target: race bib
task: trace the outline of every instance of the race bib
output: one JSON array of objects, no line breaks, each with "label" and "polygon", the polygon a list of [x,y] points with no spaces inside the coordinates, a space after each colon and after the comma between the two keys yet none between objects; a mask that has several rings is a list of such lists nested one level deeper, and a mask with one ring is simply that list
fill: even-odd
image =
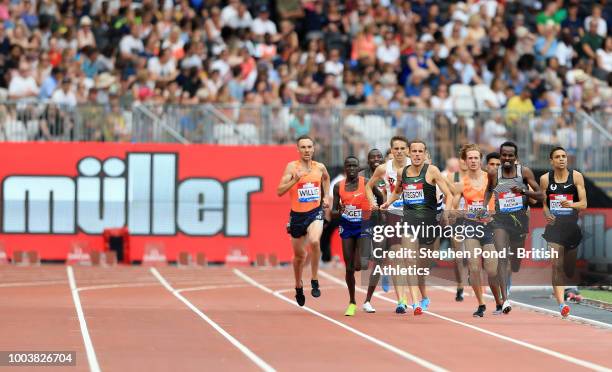
[{"label": "race bib", "polygon": [[467,205],[467,217],[473,219],[475,219],[483,215],[486,210],[484,206],[484,201],[470,201]]},{"label": "race bib", "polygon": [[297,189],[298,195],[298,201],[303,203],[312,202],[320,200],[320,188],[318,182],[309,182],[307,183],[303,183],[299,184]]},{"label": "race bib", "polygon": [[423,183],[416,183],[414,184],[405,184],[404,187],[403,194],[404,204],[411,205],[421,205],[425,203],[425,200],[423,187]]},{"label": "race bib", "polygon": [[511,192],[499,193],[499,200],[498,198],[500,212],[505,213],[509,213],[518,211],[523,209],[523,199],[522,195]]},{"label": "race bib", "polygon": [[361,222],[362,218],[362,209],[359,209],[352,205],[346,205],[342,214],[342,217],[346,220],[350,222]]},{"label": "race bib", "polygon": [[552,194],[549,196],[550,202],[549,208],[552,214],[558,216],[565,215],[569,215],[573,214],[573,208],[566,208],[562,207],[561,202],[566,200],[573,203],[573,195],[569,194]]}]

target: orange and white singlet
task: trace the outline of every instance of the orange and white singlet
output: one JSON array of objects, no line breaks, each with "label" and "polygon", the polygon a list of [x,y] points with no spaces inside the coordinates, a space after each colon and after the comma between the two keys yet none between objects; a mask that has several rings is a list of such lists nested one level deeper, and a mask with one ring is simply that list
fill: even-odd
[{"label": "orange and white singlet", "polygon": [[[292,187],[289,192],[291,201],[291,211],[301,213],[308,212],[321,206],[321,188],[322,174],[318,162],[312,161],[311,164],[311,168],[309,173],[301,177],[299,181],[294,185]],[[301,166],[299,160],[295,161],[297,167]]]},{"label": "orange and white singlet", "polygon": [[495,209],[494,199],[491,198],[486,208],[484,205],[485,195],[488,185],[488,179],[486,171],[481,171],[481,177],[485,178],[481,187],[477,189],[472,185],[471,179],[467,173],[462,177],[463,189],[463,196],[465,203],[461,209],[467,211],[466,218],[471,219],[477,219],[485,211],[494,211]]}]

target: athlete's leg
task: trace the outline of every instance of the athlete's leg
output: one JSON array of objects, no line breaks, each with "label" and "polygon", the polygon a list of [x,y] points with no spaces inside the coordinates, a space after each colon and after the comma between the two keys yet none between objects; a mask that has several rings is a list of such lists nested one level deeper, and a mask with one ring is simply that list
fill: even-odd
[{"label": "athlete's leg", "polygon": [[[399,275],[393,275],[391,276],[398,303],[404,301],[405,294],[406,278]],[[405,267],[405,260],[396,258],[392,260],[391,268],[397,265],[401,267]],[[404,245],[403,244],[395,244],[391,245],[390,250],[394,252],[399,252]],[[404,237],[401,241],[403,242]]]},{"label": "athlete's leg", "polygon": [[[497,274],[498,270],[498,259],[494,254],[495,250],[496,252],[494,244],[484,244],[482,248],[483,250],[483,255],[487,255],[487,258],[483,258],[483,265],[486,273],[488,277],[489,281],[494,280]],[[498,296],[495,300],[497,301]],[[488,251],[488,256],[487,254]]]},{"label": "athlete's leg", "polygon": [[578,248],[572,249],[565,249],[563,263],[563,268],[567,279],[571,281],[574,279],[576,268],[577,254]]},{"label": "athlete's leg", "polygon": [[346,239],[342,239],[343,256],[345,264],[345,279],[349,293],[350,303],[355,304],[355,260],[357,245],[357,238],[348,238]]},{"label": "athlete's leg", "polygon": [[553,251],[552,264],[552,282],[554,295],[556,300],[558,304],[562,304],[564,301],[564,287],[565,283],[564,276],[564,254],[565,249],[562,245],[555,243],[549,242],[548,244],[549,250]]},{"label": "athlete's leg", "polygon": [[312,276],[312,280],[318,280],[318,273],[319,263],[321,255],[320,246],[320,238],[322,233],[323,227],[323,220],[315,220],[308,226],[307,231],[307,242],[311,249],[310,254],[311,268]]},{"label": "athlete's leg", "polygon": [[[457,285],[457,301],[461,297],[462,301],[462,294],[464,286],[464,278],[466,278],[466,269],[465,262],[463,258],[455,258],[454,272],[455,278]],[[460,242],[453,238],[451,238],[451,248],[456,252],[462,251],[464,242]]]},{"label": "athlete's leg", "polygon": [[[419,262],[418,263],[419,249],[419,242],[417,238],[412,239],[412,236],[406,236],[402,238],[402,246],[412,253],[409,257],[404,260],[405,263],[404,266],[409,269],[412,268],[418,268]],[[415,315],[417,312],[417,305],[419,315],[421,310],[419,296],[419,288],[418,284],[419,280],[419,276],[415,273],[412,275],[408,275],[403,279],[406,283],[408,285],[408,289],[412,298],[413,309],[415,310]]]},{"label": "athlete's leg", "polygon": [[481,257],[475,255],[476,248],[481,248],[480,242],[476,239],[466,239],[464,243],[465,248],[467,252],[469,252],[468,264],[468,268],[470,277],[470,283],[474,292],[479,305],[485,305],[483,298],[481,278]]},{"label": "athlete's leg", "polygon": [[293,261],[293,265],[295,281],[295,288],[302,288],[302,276],[303,266],[306,259],[306,243],[307,239],[306,236],[303,236],[299,238],[292,238],[291,240],[294,256]]},{"label": "athlete's leg", "polygon": [[[498,268],[497,283],[499,287],[501,294],[502,301],[505,302],[507,299],[507,281],[508,275],[507,273],[509,264],[508,262],[508,258],[499,258],[498,264]],[[508,250],[509,245],[509,241],[508,234],[506,230],[497,227],[494,231],[494,241],[495,249],[501,253]]]},{"label": "athlete's leg", "polygon": [[[434,249],[432,244],[419,244],[420,249],[417,254],[418,259],[417,260],[417,268],[431,268],[433,261],[430,257],[421,258],[420,256],[421,250],[431,251]],[[423,299],[427,298],[428,300],[426,281],[425,275],[418,275],[418,285],[420,294]]]}]

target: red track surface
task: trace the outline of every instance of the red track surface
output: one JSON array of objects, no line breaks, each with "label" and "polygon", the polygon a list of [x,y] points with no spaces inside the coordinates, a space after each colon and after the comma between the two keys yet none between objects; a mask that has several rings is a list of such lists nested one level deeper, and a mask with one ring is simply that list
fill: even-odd
[{"label": "red track surface", "polygon": [[[376,314],[358,313],[353,319],[342,316],[348,301],[346,288],[324,274],[320,278],[323,296],[315,300],[308,293],[306,305],[312,312],[294,306],[291,269],[268,269],[240,268],[241,277],[230,268],[184,269],[169,267],[158,269],[162,277],[180,294],[176,297],[146,267],[89,268],[76,266],[74,273],[79,298],[96,359],[102,371],[120,371],[259,370],[261,365],[280,370],[383,370],[406,368],[422,370],[427,367],[451,370],[577,370],[602,367],[612,368],[612,331],[518,308],[506,316],[491,316],[491,302],[485,318],[474,319],[471,315],[476,305],[470,296],[462,303],[456,303],[452,294],[438,289],[430,288],[432,314],[418,316],[393,314],[394,304],[375,297]],[[90,371],[81,328],[64,266],[20,267],[5,266],[0,268],[1,326],[0,350],[72,350],[77,352],[77,367],[64,368],[71,371]],[[333,270],[327,272],[343,280],[342,271]],[[181,296],[195,307],[195,311],[180,300]],[[357,292],[358,303],[362,302],[365,294]],[[228,333],[227,339],[211,323]],[[263,364],[256,364],[253,358],[261,360]],[[265,288],[253,286],[253,281]]]}]

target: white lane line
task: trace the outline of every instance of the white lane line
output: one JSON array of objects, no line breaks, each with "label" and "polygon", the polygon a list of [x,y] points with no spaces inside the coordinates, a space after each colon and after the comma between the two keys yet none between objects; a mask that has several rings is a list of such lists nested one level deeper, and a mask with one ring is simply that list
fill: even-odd
[{"label": "white lane line", "polygon": [[51,285],[60,284],[64,284],[68,281],[64,280],[58,280],[54,281],[50,281],[30,282],[24,282],[4,283],[0,284],[0,288],[21,287],[38,286]]},{"label": "white lane line", "polygon": [[159,284],[155,282],[150,282],[152,283],[122,283],[116,284],[100,285],[80,287],[76,289],[79,291],[99,290],[103,289],[126,288],[139,287],[154,286],[158,286]]},{"label": "white lane line", "polygon": [[158,270],[152,267],[150,271],[155,278],[170,292],[182,302],[190,309],[208,323],[212,327],[229,341],[233,345],[264,371],[269,372],[275,371],[276,370],[236,339],[206,315],[170,285],[166,279],[158,272]]},{"label": "white lane line", "polygon": [[[612,372],[612,369],[590,362],[535,345],[490,331],[473,325],[452,319],[426,310],[424,313],[456,324],[464,326],[485,334],[531,349],[583,367],[598,371],[607,371]],[[336,283],[342,283],[341,280],[328,273],[323,271],[319,271],[320,275]],[[395,301],[386,297],[377,294],[376,297],[395,304]],[[361,288],[356,287],[356,290],[365,293],[367,292]]]},{"label": "white lane line", "polygon": [[235,288],[244,288],[249,287],[249,286],[242,284],[230,284],[228,285],[212,285],[206,286],[192,287],[177,289],[176,292],[179,293],[195,291],[212,290],[220,289]]},{"label": "white lane line", "polygon": [[[301,308],[336,325],[345,329],[379,346],[419,365],[429,370],[439,372],[447,370],[421,358],[409,353],[394,346],[369,335],[327,316],[306,306]],[[282,291],[274,291],[271,289],[262,285],[238,269],[233,269],[234,273],[245,281],[267,293],[268,293],[294,306],[299,306],[292,300],[279,293]]]},{"label": "white lane line", "polygon": [[71,290],[72,296],[80,326],[90,370],[93,372],[99,372],[101,371],[89,333],[77,288],[72,266],[67,266],[66,268],[69,284]]},{"label": "white lane line", "polygon": [[[563,318],[558,311],[554,311],[549,309],[525,303],[510,299],[511,304],[528,309],[532,311],[545,313],[561,319],[571,320],[576,322],[589,324],[591,325],[608,329],[612,329],[612,324],[607,323],[582,317],[573,315]],[[524,291],[530,288],[537,290],[543,290],[548,289],[552,290],[552,286],[536,286],[532,287],[526,286],[517,286],[519,290],[516,292]],[[433,288],[451,293],[456,293],[455,289],[448,288],[444,286],[433,286]],[[494,299],[494,295],[482,292],[484,296],[491,299]],[[464,292],[464,296],[472,296],[472,294]],[[512,286],[512,291],[515,291],[516,286]],[[491,291],[487,288],[487,292]]]},{"label": "white lane line", "polygon": [[[333,290],[342,289],[344,290],[347,289],[339,286],[329,287],[321,286],[320,289],[323,290]],[[291,289],[285,289],[273,291],[276,293],[281,294],[286,293],[293,292],[296,290],[293,288],[289,288]]]}]

